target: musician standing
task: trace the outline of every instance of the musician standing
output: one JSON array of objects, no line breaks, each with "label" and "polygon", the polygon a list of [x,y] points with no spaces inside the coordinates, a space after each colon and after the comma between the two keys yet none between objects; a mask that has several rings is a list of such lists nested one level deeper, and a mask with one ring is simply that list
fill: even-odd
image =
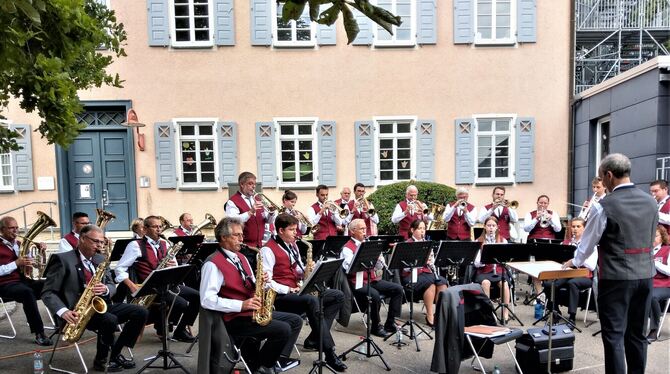
[{"label": "musician standing", "polygon": [[[162,228],[160,219],[156,216],[149,216],[144,221],[145,238],[131,241],[127,246],[115,269],[117,283],[123,283],[132,294],[139,288],[138,284],[143,283],[150,273],[155,270],[168,253],[168,242],[160,237]],[[174,299],[173,309],[170,315],[172,323],[178,323],[173,334],[173,339],[184,342],[191,342],[195,339],[186,327],[192,326],[197,317],[199,310],[199,298],[198,291],[185,285],[180,285],[178,297],[168,292],[167,304],[172,305]],[[162,329],[163,323],[156,323],[154,326],[158,335],[161,336],[165,333]],[[177,265],[177,261],[173,258],[166,263],[168,267]],[[155,302],[160,302],[160,296],[156,296]]]},{"label": "musician standing", "polygon": [[270,239],[261,250],[263,261],[263,268],[269,279],[271,286],[277,293],[274,305],[276,310],[299,315],[306,313],[311,328],[311,332],[304,341],[304,348],[318,350],[319,325],[321,325],[323,347],[327,365],[339,372],[345,371],[347,367],[338,357],[334,349],[335,345],[330,330],[344,300],[344,292],[333,289],[326,289],[322,294],[324,307],[323,314],[324,318],[320,322],[319,313],[319,299],[312,295],[298,295],[300,288],[299,284],[304,275],[305,267],[300,258],[300,254],[296,244],[296,235],[298,220],[294,217],[287,214],[280,214],[275,221],[277,235]]},{"label": "musician standing", "polygon": [[652,278],[655,273],[652,254],[652,246],[658,219],[656,202],[650,196],[636,188],[630,180],[631,162],[627,157],[621,154],[610,154],[603,159],[599,166],[599,176],[610,193],[598,203],[594,203],[589,212],[589,219],[575,258],[566,262],[565,266],[581,266],[598,245],[599,262],[598,303],[604,349],[606,373],[644,373],[646,364],[647,342],[644,332],[651,302]]},{"label": "musician standing", "polygon": [[523,230],[529,233],[527,238],[529,242],[533,239],[555,239],[556,237],[555,233],[560,232],[562,228],[559,215],[554,211],[548,210],[549,202],[549,197],[546,195],[540,195],[536,200],[537,209],[525,214]]},{"label": "musician standing", "polygon": [[243,239],[243,225],[240,219],[227,217],[219,222],[215,229],[215,236],[219,244],[218,250],[206,261],[201,270],[200,301],[203,307],[207,309],[222,312],[227,332],[240,344],[240,339],[249,337],[267,341],[258,352],[242,352],[254,373],[274,373],[275,362],[287,368],[291,363],[295,366],[296,362],[289,358],[302,326],[302,319],[295,314],[276,311],[272,312],[272,319],[268,325],[260,326],[252,320],[253,311],[261,309],[263,300],[255,295],[255,282],[268,282],[268,276],[264,274],[264,280],[257,280],[247,258],[239,252]]},{"label": "musician standing", "polygon": [[[98,269],[98,265],[104,261],[104,256],[95,252],[101,249],[106,241],[101,229],[94,225],[88,225],[81,229],[79,244],[74,250],[52,255],[46,275],[46,280],[42,294],[42,299],[50,312],[60,317],[59,325],[65,323],[76,324],[81,317],[74,309],[87,285]],[[122,303],[111,304],[110,299],[116,291],[116,287],[107,268],[101,282],[93,286],[93,293],[104,299],[107,304],[107,313],[94,313],[86,326],[88,330],[97,331],[98,336],[96,353],[93,364],[93,370],[115,372],[136,367],[133,360],[125,358],[121,353],[123,347],[134,347],[148,316],[148,311],[140,306]],[[114,336],[119,324],[124,324],[122,331],[116,340]],[[111,359],[107,363],[107,357],[111,350]]]},{"label": "musician standing", "polygon": [[337,235],[337,227],[342,225],[343,220],[337,212],[333,212],[332,207],[338,207],[333,203],[325,204],[328,200],[328,187],[324,185],[320,185],[316,187],[316,194],[318,201],[312,205],[308,212],[309,220],[313,227],[313,231],[318,228],[314,235],[313,234],[315,240],[324,240],[329,236]]},{"label": "musician standing", "polygon": [[174,236],[188,236],[193,235],[193,219],[191,214],[187,213],[182,213],[179,218],[180,226],[173,231]]},{"label": "musician standing", "polygon": [[355,219],[363,219],[366,226],[366,237],[372,236],[372,232],[371,228],[372,224],[379,224],[379,217],[376,211],[372,214],[370,214],[370,206],[364,203],[365,195],[365,186],[361,183],[357,183],[353,186],[355,197],[355,199],[349,201],[348,208],[350,212],[347,224]]},{"label": "musician standing", "polygon": [[670,231],[670,197],[668,194],[668,183],[664,180],[655,180],[650,185],[650,190],[651,194],[657,202],[658,209],[659,223],[664,226],[666,230]]},{"label": "musician standing", "polygon": [[591,199],[584,202],[581,210],[578,216],[586,221],[588,220],[589,207],[593,202],[597,202],[601,199],[606,196],[606,189],[604,186],[600,177],[597,176],[592,179],[592,189],[593,195]]},{"label": "musician standing", "polygon": [[398,235],[400,235],[407,240],[409,237],[409,228],[411,223],[417,219],[425,221],[427,223],[433,218],[428,215],[425,215],[423,212],[427,207],[417,199],[418,197],[418,191],[417,187],[413,185],[409,185],[406,189],[406,198],[397,204],[391,218],[392,223],[398,225]]},{"label": "musician standing", "polygon": [[225,205],[225,212],[228,217],[239,218],[244,225],[244,244],[253,247],[261,248],[265,232],[273,218],[272,215],[276,212],[271,212],[265,209],[262,203],[254,198],[254,194],[256,186],[256,176],[250,172],[243,172],[238,176],[239,191],[231,197]]},{"label": "musician standing", "polygon": [[[343,188],[340,192],[340,198],[335,200],[335,204],[336,204],[342,209],[348,209],[351,213],[349,206],[353,201],[351,198],[351,189],[347,187],[343,187]],[[342,224],[337,227],[338,235],[347,235],[346,225],[350,222],[350,218],[349,220],[343,220]]]},{"label": "musician standing", "polygon": [[64,236],[59,243],[59,248],[58,253],[69,251],[77,247],[79,238],[79,232],[83,227],[91,224],[88,214],[81,212],[75,212],[72,217],[72,231]]},{"label": "musician standing", "polygon": [[33,258],[26,256],[19,256],[21,242],[17,241],[19,227],[17,222],[13,217],[5,216],[0,221],[0,298],[10,298],[23,305],[23,310],[30,328],[31,332],[35,334],[35,343],[41,346],[49,346],[53,343],[44,333],[44,327],[37,304],[37,300],[42,290],[44,282],[40,280],[36,281],[24,277],[22,273],[24,267],[33,265]]},{"label": "musician standing", "polygon": [[[395,283],[383,280],[372,270],[370,282],[368,282],[367,272],[363,272],[363,287],[353,290],[353,294],[361,307],[366,306],[367,302],[368,284],[370,285],[371,304],[368,308],[372,324],[370,328],[372,334],[380,337],[384,337],[388,334],[395,333],[398,327],[395,322],[395,318],[400,316],[403,290],[400,284]],[[355,219],[350,223],[348,228],[351,238],[342,249],[340,256],[344,261],[342,266],[347,272],[351,266],[354,256],[361,244],[365,239],[366,228],[365,223],[362,219]],[[391,299],[386,320],[383,328],[380,323],[381,294]],[[381,255],[374,268],[379,271],[383,266],[383,256]],[[349,279],[351,286],[355,285],[355,275],[351,275]]]},{"label": "musician standing", "polygon": [[488,217],[493,216],[497,219],[497,225],[500,232],[500,236],[508,241],[511,241],[511,224],[518,222],[518,217],[515,209],[511,209],[504,204],[506,189],[502,186],[495,186],[492,193],[493,202],[482,207],[479,217],[479,221],[484,224]]},{"label": "musician standing", "polygon": [[475,225],[477,218],[476,207],[468,202],[469,192],[466,188],[457,188],[456,193],[457,201],[446,205],[443,215],[443,221],[448,222],[447,233],[448,240],[471,240],[471,228]]}]

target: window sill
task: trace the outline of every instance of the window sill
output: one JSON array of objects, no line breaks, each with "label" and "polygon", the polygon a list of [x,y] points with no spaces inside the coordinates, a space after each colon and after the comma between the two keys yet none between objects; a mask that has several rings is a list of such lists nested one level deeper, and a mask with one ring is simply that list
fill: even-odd
[{"label": "window sill", "polygon": [[497,186],[495,185],[504,186],[510,186],[514,185],[514,182],[509,180],[505,180],[499,181],[492,180],[490,181],[477,181],[472,185],[475,186]]},{"label": "window sill", "polygon": [[376,48],[384,49],[389,48],[412,48],[416,47],[416,43],[412,41],[413,42],[397,42],[393,43],[379,42],[373,42],[373,47]]},{"label": "window sill", "polygon": [[15,192],[15,190],[13,189],[0,189],[0,194],[14,194]]},{"label": "window sill", "polygon": [[475,46],[488,47],[512,47],[517,45],[516,41],[512,40],[499,40],[501,41],[493,40],[475,40],[474,44]]},{"label": "window sill", "polygon": [[176,49],[212,49],[214,46],[214,44],[171,44],[171,48]]},{"label": "window sill", "polygon": [[287,44],[281,43],[273,43],[273,47],[279,49],[313,49],[316,47],[316,43],[305,44],[301,44],[285,43]]},{"label": "window sill", "polygon": [[217,191],[220,187],[217,185],[208,185],[202,186],[194,185],[192,186],[180,186],[179,185],[178,190],[183,191]]}]

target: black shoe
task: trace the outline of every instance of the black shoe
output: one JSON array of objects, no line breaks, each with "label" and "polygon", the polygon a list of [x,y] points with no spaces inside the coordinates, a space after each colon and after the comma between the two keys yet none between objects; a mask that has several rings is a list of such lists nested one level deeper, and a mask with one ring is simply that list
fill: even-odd
[{"label": "black shoe", "polygon": [[650,343],[657,341],[657,330],[650,330],[649,334],[646,337],[647,341]]},{"label": "black shoe", "polygon": [[376,325],[378,326],[371,328],[371,334],[383,338],[387,336],[388,334],[385,329],[385,328],[380,325]]},{"label": "black shoe", "polygon": [[304,343],[303,344],[303,349],[307,351],[318,351],[318,342],[313,341],[311,340],[305,339]]},{"label": "black shoe", "polygon": [[182,342],[189,343],[191,343],[195,341],[195,337],[194,337],[184,328],[178,328],[173,334],[172,339]]},{"label": "black shoe", "polygon": [[136,366],[135,362],[131,359],[131,360],[125,358],[123,355],[120,354],[116,357],[111,360],[119,364],[125,369],[131,369],[136,367]]},{"label": "black shoe", "polygon": [[300,365],[300,361],[301,360],[282,357],[280,357],[276,364],[274,368],[275,372],[283,372],[298,366]]},{"label": "black shoe", "polygon": [[276,373],[275,368],[270,368],[262,366],[259,367],[252,371],[253,374],[274,374]]},{"label": "black shoe", "polygon": [[328,366],[332,369],[338,372],[344,372],[348,368],[340,359],[335,352],[334,349],[330,349],[332,350],[327,351],[325,355],[326,357],[325,361]]},{"label": "black shoe", "polygon": [[384,327],[385,331],[389,334],[393,334],[396,333],[399,329],[401,332],[401,333],[405,334],[409,333],[407,329],[403,327],[402,328],[399,326],[394,324],[392,325],[385,325]]},{"label": "black shoe", "polygon": [[124,370],[124,368],[121,364],[117,362],[112,360],[111,362],[107,364],[103,361],[99,361],[95,360],[93,365],[93,369],[96,371],[105,372],[105,371],[110,372],[119,372]]},{"label": "black shoe", "polygon": [[36,333],[35,342],[36,344],[42,346],[50,346],[53,344],[52,340],[45,336],[44,333],[38,333],[37,335]]}]

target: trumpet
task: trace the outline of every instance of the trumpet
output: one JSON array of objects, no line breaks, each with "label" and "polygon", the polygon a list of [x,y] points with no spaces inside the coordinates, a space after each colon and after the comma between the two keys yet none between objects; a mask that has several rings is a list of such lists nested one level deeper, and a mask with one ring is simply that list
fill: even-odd
[{"label": "trumpet", "polygon": [[594,202],[599,202],[602,197],[604,197],[604,195],[602,196],[598,196],[594,193],[587,206],[583,206],[577,218],[581,218],[587,221],[588,215],[592,206]]},{"label": "trumpet", "polygon": [[459,209],[461,210],[465,210],[466,209],[468,204],[467,201],[468,200],[462,199],[458,200],[457,200],[454,205],[455,206]]},{"label": "trumpet", "polygon": [[408,203],[409,211],[409,215],[413,215],[420,211],[425,215],[429,215],[430,211],[427,206],[418,200],[413,200]]},{"label": "trumpet", "polygon": [[281,207],[279,211],[279,212],[284,214],[288,214],[296,218],[301,223],[307,227],[313,232],[315,231],[314,229],[316,225],[312,225],[311,223],[303,213],[295,209],[290,210],[285,207]]},{"label": "trumpet", "polygon": [[355,200],[355,207],[361,211],[366,211],[369,216],[374,216],[376,212],[374,206],[368,199],[363,196],[363,197],[360,198]]},{"label": "trumpet", "polygon": [[519,202],[515,200],[509,201],[511,200],[503,199],[497,199],[499,200],[494,200],[493,204],[495,208],[496,207],[500,206],[507,207],[511,209],[517,209],[519,205]]},{"label": "trumpet", "polygon": [[262,193],[256,193],[252,196],[254,200],[260,202],[266,210],[272,212],[280,210],[280,207],[276,204],[264,194]]},{"label": "trumpet", "polygon": [[346,218],[350,213],[348,208],[341,208],[331,200],[329,200],[325,202],[324,201],[323,205],[334,214],[338,214],[341,219]]},{"label": "trumpet", "polygon": [[545,228],[549,227],[551,224],[551,217],[546,210],[541,210],[543,211],[538,211],[538,215],[540,227]]}]

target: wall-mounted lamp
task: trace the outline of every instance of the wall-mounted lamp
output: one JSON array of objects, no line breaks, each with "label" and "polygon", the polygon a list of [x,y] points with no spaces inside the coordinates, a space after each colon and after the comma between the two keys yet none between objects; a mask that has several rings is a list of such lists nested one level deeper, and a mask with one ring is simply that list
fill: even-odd
[{"label": "wall-mounted lamp", "polygon": [[135,111],[131,108],[127,114],[127,120],[120,125],[127,127],[135,128],[138,139],[137,144],[140,151],[145,151],[145,139],[144,134],[140,133],[139,128],[141,127],[145,127],[146,125],[138,121],[138,117]]}]

